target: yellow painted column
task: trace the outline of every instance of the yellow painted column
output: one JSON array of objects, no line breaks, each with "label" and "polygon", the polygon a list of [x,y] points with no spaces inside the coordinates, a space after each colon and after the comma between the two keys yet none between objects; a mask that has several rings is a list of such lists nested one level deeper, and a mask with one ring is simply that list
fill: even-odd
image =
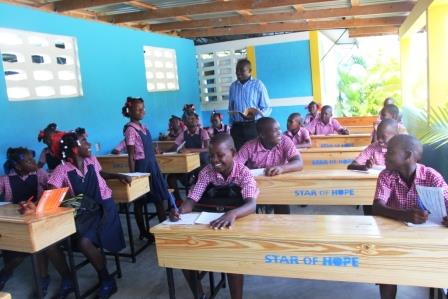
[{"label": "yellow painted column", "polygon": [[320,60],[319,47],[318,30],[309,32],[310,51],[311,69],[312,77],[312,81],[313,99],[318,103],[322,103],[322,96],[321,77]]},{"label": "yellow painted column", "polygon": [[448,107],[448,83],[447,79],[448,65],[448,1],[444,1],[434,1],[429,7],[427,11],[427,22],[428,44],[428,80],[429,98],[428,107],[431,109],[443,106]]},{"label": "yellow painted column", "polygon": [[252,70],[251,73],[252,77],[256,78],[256,61],[255,50],[254,46],[249,46],[246,48],[247,52],[247,58],[251,63]]}]

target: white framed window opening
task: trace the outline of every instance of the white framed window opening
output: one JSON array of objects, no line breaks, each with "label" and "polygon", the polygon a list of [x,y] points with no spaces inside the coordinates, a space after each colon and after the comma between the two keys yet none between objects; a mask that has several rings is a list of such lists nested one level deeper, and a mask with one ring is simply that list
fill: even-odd
[{"label": "white framed window opening", "polygon": [[244,49],[227,50],[205,53],[201,53],[197,55],[197,59],[199,76],[199,83],[201,102],[205,107],[212,106],[218,109],[227,108],[229,97],[229,88],[232,82],[236,80],[235,68],[238,61],[239,60],[247,57],[247,48],[242,48]]},{"label": "white framed window opening", "polygon": [[176,52],[174,49],[153,47],[149,46],[144,46],[144,59],[147,84],[147,89],[149,92],[170,91],[179,90],[177,63]]},{"label": "white framed window opening", "polygon": [[0,28],[0,51],[2,59],[8,97],[9,101],[16,101],[50,99],[74,97],[82,96],[83,92],[76,40],[74,37],[48,34],[4,28]]}]

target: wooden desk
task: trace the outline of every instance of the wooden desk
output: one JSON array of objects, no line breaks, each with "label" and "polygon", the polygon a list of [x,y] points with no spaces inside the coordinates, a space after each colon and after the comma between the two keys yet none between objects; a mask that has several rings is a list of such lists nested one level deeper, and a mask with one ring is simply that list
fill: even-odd
[{"label": "wooden desk", "polygon": [[345,148],[314,148],[300,149],[300,154],[304,163],[304,170],[321,170],[342,169],[346,169],[349,164],[354,160],[365,147],[349,147]]},{"label": "wooden desk", "polygon": [[115,173],[128,173],[129,171],[128,159],[128,155],[126,154],[115,155],[109,154],[110,155],[97,156],[97,158],[104,172]]},{"label": "wooden desk", "polygon": [[[422,228],[408,227],[401,222],[379,217],[361,216],[288,215],[253,214],[236,221],[233,229],[213,230],[205,225],[159,225],[152,229],[156,239],[156,247],[159,266],[169,268],[168,277],[174,286],[171,268],[268,276],[353,282],[410,285],[426,287],[446,287],[448,272],[448,247],[447,228]],[[174,290],[170,290],[171,298],[174,298]]]},{"label": "wooden desk", "polygon": [[12,298],[10,293],[2,292],[0,292],[0,299],[10,299]]},{"label": "wooden desk", "polygon": [[200,160],[199,153],[183,153],[185,154],[179,153],[181,154],[164,154],[166,155],[160,154],[156,155],[157,161],[162,173],[166,174],[175,173],[188,173],[200,167]]},{"label": "wooden desk", "polygon": [[348,126],[344,127],[347,128],[349,130],[350,134],[371,134],[374,128],[373,125],[367,125],[365,126]]},{"label": "wooden desk", "polygon": [[153,141],[154,148],[159,150],[162,152],[167,152],[171,150],[175,144],[175,141],[173,140],[169,140],[171,141]]},{"label": "wooden desk", "polygon": [[149,178],[150,174],[149,174],[138,176],[139,177],[132,176],[132,181],[130,185],[125,184],[120,181],[116,179],[111,179],[106,181],[108,185],[112,190],[112,197],[116,203],[130,203],[134,201],[144,195],[150,192],[150,183]]},{"label": "wooden desk", "polygon": [[353,147],[366,146],[371,143],[371,134],[352,134],[350,135],[326,135],[328,136],[320,135],[311,135],[312,147],[330,148],[335,147]]},{"label": "wooden desk", "polygon": [[[37,254],[48,247],[64,239],[68,239],[68,245],[70,269],[74,270],[73,257],[71,249],[70,236],[76,232],[73,209],[65,208],[58,208],[41,216],[35,214],[29,215],[21,215],[18,211],[18,205],[8,204],[0,206],[0,249],[27,253],[31,255],[31,259],[34,277],[35,288],[38,298],[43,298],[40,279],[40,275],[38,269]],[[79,290],[76,278],[74,277],[76,299],[79,298]]]},{"label": "wooden desk", "polygon": [[300,205],[304,204],[317,205],[371,205],[373,201],[378,174],[370,174],[346,170],[305,170],[303,171],[284,174],[272,177],[261,176],[255,177],[260,190],[260,194],[257,200],[257,204],[281,204]]},{"label": "wooden desk", "polygon": [[[161,172],[165,174],[176,173],[188,173],[194,170],[200,166],[200,162],[199,153],[188,153],[184,154],[155,155],[160,168]],[[98,156],[97,158],[100,163],[102,167],[103,171],[107,172],[116,173],[125,173],[129,172],[128,159],[128,154],[123,154],[121,155],[112,155]]]},{"label": "wooden desk", "polygon": [[373,126],[373,124],[377,121],[378,117],[379,116],[360,116],[358,117],[337,117],[335,118],[341,125],[345,127],[350,126]]}]

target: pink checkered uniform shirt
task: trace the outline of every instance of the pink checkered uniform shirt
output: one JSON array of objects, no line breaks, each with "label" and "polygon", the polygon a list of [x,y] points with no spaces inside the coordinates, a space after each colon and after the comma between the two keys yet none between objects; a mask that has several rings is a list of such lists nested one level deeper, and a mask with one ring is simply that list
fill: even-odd
[{"label": "pink checkered uniform shirt", "polygon": [[294,136],[290,131],[286,131],[285,130],[284,135],[288,137],[293,141],[294,145],[297,145],[306,143],[311,140],[309,132],[306,128],[302,127],[301,126],[299,130]]},{"label": "pink checkered uniform shirt", "polygon": [[421,164],[417,164],[415,178],[410,189],[407,185],[401,178],[398,172],[386,170],[382,171],[378,177],[376,190],[374,199],[382,202],[388,206],[393,208],[408,209],[418,207],[417,202],[417,193],[416,186],[437,187],[442,187],[444,190],[445,205],[446,204],[448,208],[448,186],[441,175],[435,170],[429,167],[427,167]]},{"label": "pink checkered uniform shirt", "polygon": [[216,186],[221,186],[228,185],[232,183],[240,187],[243,199],[253,198],[257,198],[259,191],[257,187],[256,182],[249,169],[241,163],[234,161],[232,170],[230,175],[225,179],[220,173],[213,169],[212,165],[208,164],[199,174],[197,183],[189,190],[188,197],[196,202],[200,200],[202,196],[209,184],[212,184]]},{"label": "pink checkered uniform shirt", "polygon": [[343,128],[336,119],[332,118],[330,119],[329,123],[325,125],[321,120],[320,118],[316,119],[307,126],[307,128],[311,135],[322,135],[339,134],[339,130]]},{"label": "pink checkered uniform shirt", "polygon": [[88,170],[88,165],[93,165],[98,182],[100,191],[101,197],[104,200],[110,199],[112,196],[112,190],[108,187],[104,178],[100,175],[101,167],[96,157],[93,155],[84,159],[83,168],[82,173],[79,169],[69,162],[65,162],[57,166],[52,173],[47,183],[57,188],[65,187],[69,187],[69,192],[71,196],[75,196],[74,192],[68,177],[68,172],[75,170],[78,175],[84,177]]},{"label": "pink checkered uniform shirt", "polygon": [[[9,179],[9,177],[17,175],[16,170],[11,170],[8,174],[0,177],[0,194],[3,195],[4,199],[9,202],[13,200],[13,195]],[[37,177],[38,184],[37,188],[38,192],[38,198],[33,200],[38,200],[43,192],[47,188],[48,174],[44,169],[40,168],[36,172],[32,172],[27,175],[19,177],[21,178],[19,179],[26,180],[29,175],[36,175]],[[26,200],[28,199],[23,199]]]},{"label": "pink checkered uniform shirt", "polygon": [[316,117],[313,117],[311,113],[307,113],[305,117],[304,124],[306,126],[313,122],[314,121],[320,118],[320,112],[317,112]]},{"label": "pink checkered uniform shirt", "polygon": [[175,144],[179,146],[181,144],[184,142],[184,133],[185,133],[191,136],[200,134],[202,142],[203,141],[211,139],[207,131],[208,130],[202,129],[204,128],[197,127],[194,134],[190,134],[190,133],[188,130],[188,129],[181,133],[175,140]]},{"label": "pink checkered uniform shirt", "polygon": [[116,150],[119,152],[125,151],[126,153],[126,142],[127,141],[123,140],[113,149]]},{"label": "pink checkered uniform shirt", "polygon": [[387,151],[387,147],[378,142],[375,142],[371,144],[361,152],[355,160],[355,162],[359,164],[360,165],[365,165],[368,160],[373,159],[375,165],[380,165],[384,166],[385,164],[385,155]]},{"label": "pink checkered uniform shirt", "polygon": [[264,147],[261,142],[259,138],[254,139],[249,141],[245,143],[236,156],[236,160],[245,165],[248,161],[248,167],[252,169],[269,167],[278,166],[286,164],[289,160],[296,156],[300,156],[300,155],[296,147],[289,137],[282,135],[280,143],[273,148],[269,150]]},{"label": "pink checkered uniform shirt", "polygon": [[138,125],[138,124],[131,122],[129,122],[127,128],[125,132],[125,141],[126,145],[129,145],[134,146],[134,160],[140,160],[145,158],[145,156],[143,142],[138,132],[139,131],[144,132],[142,133],[146,135],[146,131],[147,129],[145,125],[143,124]]},{"label": "pink checkered uniform shirt", "polygon": [[[225,125],[223,123],[221,129],[216,129],[218,133],[223,133],[230,134],[230,125]],[[210,138],[213,137],[214,133],[214,128],[212,127],[210,127],[206,129],[208,133]]]}]

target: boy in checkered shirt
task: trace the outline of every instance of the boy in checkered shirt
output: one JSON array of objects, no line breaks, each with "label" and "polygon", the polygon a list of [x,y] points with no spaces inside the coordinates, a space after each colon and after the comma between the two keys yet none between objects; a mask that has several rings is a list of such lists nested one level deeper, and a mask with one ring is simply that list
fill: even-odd
[{"label": "boy in checkered shirt", "polygon": [[[197,183],[192,188],[189,193],[187,198],[178,210],[172,209],[170,213],[170,221],[177,221],[181,218],[181,214],[188,213],[192,211],[195,205],[201,198],[209,185],[222,186],[234,184],[241,188],[241,193],[245,203],[241,206],[227,212],[219,218],[211,222],[210,226],[215,229],[230,228],[234,223],[236,219],[243,217],[255,212],[256,206],[256,199],[259,193],[256,182],[249,169],[241,163],[234,160],[236,153],[235,145],[232,138],[229,134],[221,133],[212,137],[209,148],[209,156],[210,164],[203,168],[199,174]],[[243,287],[243,275],[239,274],[227,274],[232,299],[242,299]],[[192,289],[197,286],[192,285],[192,276],[195,275],[195,271],[184,270],[184,274]],[[198,289],[201,298],[206,298],[200,283]]]},{"label": "boy in checkered shirt", "polygon": [[398,124],[396,120],[390,119],[384,119],[379,125],[377,131],[377,141],[371,144],[360,153],[359,155],[347,168],[351,170],[360,170],[364,171],[369,169],[373,167],[374,165],[385,166],[385,155],[387,151],[387,145],[390,139],[397,135],[398,135]]},{"label": "boy in checkered shirt", "polygon": [[[373,214],[411,223],[418,224],[424,223],[428,218],[428,213],[420,208],[417,202],[418,196],[416,186],[437,187],[443,188],[444,192],[445,203],[448,204],[448,186],[441,175],[435,170],[418,163],[421,158],[422,152],[422,145],[414,136],[400,134],[394,137],[389,141],[386,156],[386,169],[380,173],[377,184],[373,205]],[[393,299],[396,297],[397,285],[383,285],[380,286],[381,299]],[[443,225],[448,226],[448,217],[443,218]]]}]

